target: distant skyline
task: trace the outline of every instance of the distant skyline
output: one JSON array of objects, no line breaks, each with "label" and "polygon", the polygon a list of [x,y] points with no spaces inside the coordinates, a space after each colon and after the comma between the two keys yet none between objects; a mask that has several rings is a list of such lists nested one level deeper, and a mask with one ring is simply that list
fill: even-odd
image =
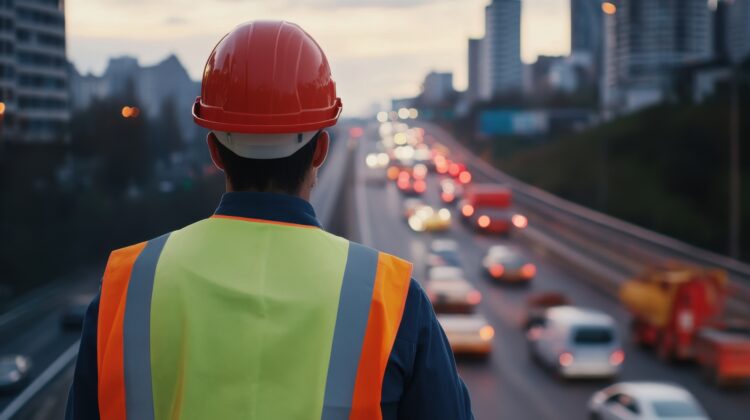
[{"label": "distant skyline", "polygon": [[[285,19],[299,24],[316,38],[328,55],[345,107],[345,115],[361,115],[369,111],[374,102],[384,104],[390,98],[418,95],[422,78],[431,70],[454,72],[456,88],[465,89],[467,82],[467,38],[483,36],[484,30],[484,8],[490,0],[251,0],[90,0],[66,0],[68,55],[80,72],[100,74],[111,57],[129,55],[137,57],[143,66],[157,63],[173,53],[177,55],[192,77],[199,81],[208,54],[221,37],[242,21],[262,19]],[[522,57],[525,63],[533,62],[537,55],[561,55],[569,53],[569,0],[523,0]]]}]

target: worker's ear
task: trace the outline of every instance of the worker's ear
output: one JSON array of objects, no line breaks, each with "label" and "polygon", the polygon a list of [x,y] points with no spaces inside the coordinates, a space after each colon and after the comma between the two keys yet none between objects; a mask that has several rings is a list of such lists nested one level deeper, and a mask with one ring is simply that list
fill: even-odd
[{"label": "worker's ear", "polygon": [[312,164],[314,168],[319,168],[324,162],[327,156],[329,149],[330,142],[330,138],[328,132],[324,130],[320,133],[318,137],[316,146],[313,157]]},{"label": "worker's ear", "polygon": [[218,140],[213,132],[209,132],[206,139],[212,161],[217,168],[224,171],[224,164],[218,149]]}]

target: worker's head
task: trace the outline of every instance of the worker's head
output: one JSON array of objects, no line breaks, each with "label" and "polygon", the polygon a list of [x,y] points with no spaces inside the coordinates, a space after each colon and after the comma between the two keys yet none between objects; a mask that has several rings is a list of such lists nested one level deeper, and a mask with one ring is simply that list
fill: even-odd
[{"label": "worker's head", "polygon": [[296,24],[278,21],[259,21],[240,25],[222,39],[210,55],[204,70],[201,93],[192,108],[195,122],[211,131],[208,141],[213,160],[227,175],[229,188],[233,190],[275,191],[304,195],[306,186],[310,186],[315,178],[315,171],[324,161],[328,150],[329,138],[325,128],[335,124],[342,109],[326,57],[319,45]]},{"label": "worker's head", "polygon": [[314,136],[299,149],[289,156],[270,159],[260,159],[249,157],[243,157],[221,142],[213,132],[209,134],[207,140],[212,159],[215,165],[226,173],[227,184],[227,191],[247,191],[280,192],[295,195],[303,195],[306,199],[317,177],[317,170],[323,163],[327,155],[329,144],[329,135],[324,129],[312,135]]}]

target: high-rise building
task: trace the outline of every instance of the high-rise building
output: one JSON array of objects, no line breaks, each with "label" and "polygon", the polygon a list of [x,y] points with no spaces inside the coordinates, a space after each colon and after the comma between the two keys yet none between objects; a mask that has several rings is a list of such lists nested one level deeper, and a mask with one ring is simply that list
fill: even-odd
[{"label": "high-rise building", "polygon": [[494,0],[485,8],[485,37],[482,45],[480,62],[484,61],[488,94],[494,96],[520,92],[522,87],[523,71],[520,53],[521,31],[521,0]]},{"label": "high-rise building", "polygon": [[2,121],[2,139],[12,141],[43,142],[63,140],[70,117],[69,106],[68,73],[66,51],[64,0],[0,0],[0,99],[5,105],[5,112]]},{"label": "high-rise building", "polygon": [[472,103],[480,99],[480,86],[481,68],[480,64],[481,54],[481,47],[482,39],[469,38],[468,43],[468,78],[467,97],[468,101]]},{"label": "high-rise building", "polygon": [[578,54],[583,53],[591,55],[596,66],[600,65],[603,41],[602,14],[601,6],[603,0],[570,0],[571,40],[571,54]]},{"label": "high-rise building", "polygon": [[750,57],[750,0],[726,0],[725,4],[726,8],[726,32],[727,52],[730,59],[734,62],[740,62]]},{"label": "high-rise building", "polygon": [[424,80],[423,85],[422,99],[426,105],[436,105],[448,100],[454,91],[453,86],[453,74],[449,72],[442,73],[433,71],[433,72],[428,73]]},{"label": "high-rise building", "polygon": [[664,100],[671,94],[674,71],[683,66],[713,59],[713,37],[712,18],[707,0],[619,0],[614,3],[617,9],[611,8],[605,22],[605,60],[602,91],[604,107],[616,113],[632,111]]}]

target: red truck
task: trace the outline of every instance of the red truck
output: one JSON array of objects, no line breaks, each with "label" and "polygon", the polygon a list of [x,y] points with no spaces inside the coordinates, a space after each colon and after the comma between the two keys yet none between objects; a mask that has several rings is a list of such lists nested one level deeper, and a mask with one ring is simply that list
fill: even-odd
[{"label": "red truck", "polygon": [[464,198],[459,204],[463,220],[483,232],[499,234],[508,234],[514,225],[518,227],[525,227],[526,223],[525,217],[511,212],[512,193],[509,188],[496,184],[474,184],[467,188]]},{"label": "red truck", "polygon": [[750,328],[737,328],[735,322],[724,319],[724,305],[730,289],[726,273],[722,270],[675,264],[668,264],[663,266],[650,268],[639,276],[624,283],[619,291],[620,299],[633,315],[631,336],[637,343],[654,347],[659,357],[666,361],[676,359],[697,361],[714,382],[720,385],[745,381],[750,378]]}]

